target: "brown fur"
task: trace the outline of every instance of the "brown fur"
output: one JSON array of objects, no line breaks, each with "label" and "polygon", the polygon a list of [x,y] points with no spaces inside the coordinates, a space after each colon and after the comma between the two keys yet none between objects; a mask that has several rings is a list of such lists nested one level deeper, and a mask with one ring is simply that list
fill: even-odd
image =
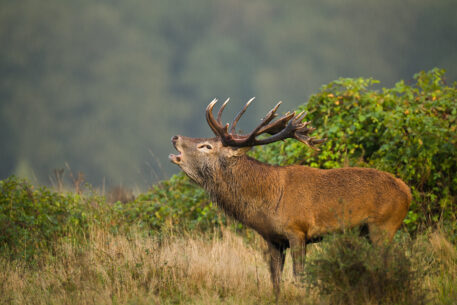
[{"label": "brown fur", "polygon": [[368,168],[345,168],[325,170],[296,165],[280,167],[262,163],[245,155],[247,148],[224,147],[218,138],[206,139],[199,139],[175,136],[173,142],[180,155],[169,155],[172,162],[178,164],[189,177],[208,191],[213,200],[229,215],[257,231],[269,244],[271,277],[275,293],[279,295],[279,285],[285,257],[285,249],[291,248],[294,273],[297,277],[302,273],[306,251],[306,243],[326,233],[367,223],[371,240],[376,243],[392,239],[407,213],[411,200],[410,189],[404,182],[388,173]]}]

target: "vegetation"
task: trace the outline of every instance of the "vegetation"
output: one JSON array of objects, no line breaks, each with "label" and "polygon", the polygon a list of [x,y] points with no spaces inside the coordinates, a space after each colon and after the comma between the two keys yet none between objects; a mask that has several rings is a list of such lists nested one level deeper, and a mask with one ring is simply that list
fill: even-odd
[{"label": "vegetation", "polygon": [[7,254],[11,258],[23,259],[27,261],[34,261],[44,252],[52,250],[55,242],[62,238],[78,242],[88,235],[94,226],[106,228],[113,232],[127,233],[131,227],[136,227],[152,234],[158,234],[162,232],[180,232],[192,230],[208,231],[225,221],[208,200],[203,190],[190,183],[183,175],[178,175],[153,187],[150,192],[139,196],[135,201],[125,203],[119,202],[108,204],[103,197],[99,196],[95,193],[82,194],[72,193],[61,194],[44,187],[37,189],[28,182],[13,176],[0,182],[0,253]]},{"label": "vegetation", "polygon": [[28,261],[33,260],[47,250],[53,249],[53,243],[60,238],[67,238],[72,240],[85,234],[91,224],[109,220],[104,213],[106,206],[100,205],[102,199],[94,195],[87,198],[78,194],[62,194],[52,191],[45,187],[36,189],[29,183],[14,176],[0,182],[0,252],[12,258],[19,258]]},{"label": "vegetation", "polygon": [[115,206],[116,213],[121,216],[125,222],[144,228],[158,232],[165,230],[181,231],[198,229],[202,231],[210,230],[226,220],[217,210],[212,203],[203,189],[190,182],[188,178],[183,174],[179,174],[174,176],[170,179],[153,186],[151,190],[147,193],[139,195],[135,201],[126,204],[116,203]]},{"label": "vegetation", "polygon": [[[310,284],[329,299],[329,304],[427,304],[427,293],[422,287],[422,280],[426,274],[421,262],[412,263],[416,257],[411,258],[411,253],[405,249],[415,249],[411,241],[401,240],[391,244],[378,247],[374,247],[365,239],[359,237],[358,232],[347,232],[343,234],[331,235],[319,250],[315,256],[306,266]],[[415,255],[422,252],[418,251]]]},{"label": "vegetation", "polygon": [[[109,202],[89,187],[78,184],[75,192],[35,187],[27,181],[13,176],[0,181],[0,304],[19,304],[271,304],[275,303],[264,255],[266,246],[261,238],[250,230],[230,225],[202,190],[181,174],[153,186],[149,191],[128,202]],[[350,165],[374,167],[391,172],[405,180],[413,189],[414,201],[403,227],[389,246],[375,247],[352,232],[343,232],[325,237],[322,243],[310,245],[304,283],[293,283],[291,259],[287,258],[280,302],[287,304],[453,304],[457,298],[457,220],[457,180],[454,174],[457,169],[456,105],[457,95],[456,85],[445,84],[443,70],[417,73],[414,83],[399,82],[390,89],[372,89],[376,81],[369,79],[340,79],[325,86],[299,109],[309,109],[308,118],[317,129],[316,135],[328,138],[319,152],[311,151],[295,141],[273,144],[253,150],[250,154],[262,160],[283,165],[297,163],[328,168]]]}]

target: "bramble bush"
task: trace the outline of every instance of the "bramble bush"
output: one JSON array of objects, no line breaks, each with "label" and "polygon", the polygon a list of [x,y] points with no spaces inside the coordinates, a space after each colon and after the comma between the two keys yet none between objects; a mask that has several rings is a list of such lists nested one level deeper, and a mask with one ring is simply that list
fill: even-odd
[{"label": "bramble bush", "polygon": [[198,230],[207,230],[216,226],[225,221],[225,219],[214,206],[203,189],[194,184],[181,172],[167,180],[155,185],[146,193],[139,195],[135,201],[123,204],[118,202],[113,205],[116,212],[125,222],[136,225],[139,227],[154,231],[160,231],[165,228],[175,231],[200,229]]},{"label": "bramble bush", "polygon": [[379,82],[372,79],[355,79],[343,78],[322,87],[321,91],[310,98],[309,102],[298,109],[308,111],[307,118],[316,129],[315,136],[328,139],[320,147],[320,151],[313,151],[296,141],[290,140],[255,149],[251,154],[257,159],[280,165],[293,164],[302,164],[314,167],[329,168],[348,166],[374,167],[391,173],[402,179],[411,187],[414,199],[405,221],[410,232],[441,222],[446,226],[451,225],[456,229],[457,201],[457,95],[457,86],[446,84],[443,70],[435,69],[428,72],[421,72],[415,75],[411,84],[401,81],[389,89],[376,90],[372,87]]},{"label": "bramble bush", "polygon": [[74,193],[63,194],[52,191],[46,187],[36,188],[25,180],[13,176],[0,182],[0,253],[13,258],[22,258],[26,260],[32,260],[44,250],[52,250],[53,243],[61,238],[68,238],[74,240],[85,234],[90,225],[107,221],[109,214],[105,213],[104,200],[94,194],[90,196],[85,196]]}]

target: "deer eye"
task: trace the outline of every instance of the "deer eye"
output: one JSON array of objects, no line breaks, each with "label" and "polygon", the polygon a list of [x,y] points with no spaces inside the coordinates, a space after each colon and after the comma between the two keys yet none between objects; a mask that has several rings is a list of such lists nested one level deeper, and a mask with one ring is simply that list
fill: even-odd
[{"label": "deer eye", "polygon": [[204,144],[200,144],[196,147],[199,149],[207,150],[211,150],[213,148],[212,145],[211,145],[207,143],[202,143]]}]

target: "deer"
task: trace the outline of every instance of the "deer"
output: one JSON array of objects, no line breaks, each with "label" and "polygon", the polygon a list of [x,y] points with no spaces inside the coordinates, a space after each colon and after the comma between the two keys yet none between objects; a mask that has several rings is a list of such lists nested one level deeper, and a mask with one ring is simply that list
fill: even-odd
[{"label": "deer", "polygon": [[251,98],[235,117],[231,125],[221,123],[221,117],[229,98],[222,105],[215,119],[213,109],[218,100],[214,99],[206,108],[206,121],[216,137],[210,138],[194,138],[177,135],[172,137],[172,144],[179,154],[170,154],[169,159],[175,164],[194,182],[206,190],[212,201],[228,215],[260,234],[268,245],[267,253],[273,291],[277,300],[280,293],[281,277],[285,261],[286,249],[290,249],[292,259],[294,279],[299,281],[303,275],[307,244],[329,233],[363,225],[367,227],[370,240],[375,245],[391,241],[404,220],[412,199],[410,188],[400,179],[389,173],[372,168],[348,167],[329,169],[321,169],[300,165],[278,166],[261,162],[245,154],[254,146],[265,145],[290,138],[297,140],[313,149],[318,150],[317,145],[322,143],[327,139],[317,139],[309,135],[316,129],[310,126],[310,121],[302,122],[307,113],[288,112],[279,118],[277,112],[280,102],[268,112],[259,125],[247,134],[237,133],[236,128],[238,122],[254,98]]}]

